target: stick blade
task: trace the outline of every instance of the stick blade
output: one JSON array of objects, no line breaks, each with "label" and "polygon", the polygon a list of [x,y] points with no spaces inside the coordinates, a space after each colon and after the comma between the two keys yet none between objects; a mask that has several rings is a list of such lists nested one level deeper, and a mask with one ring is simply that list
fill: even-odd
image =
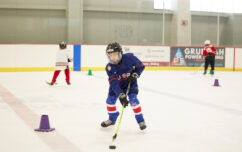
[{"label": "stick blade", "polygon": [[117,138],[117,134],[116,133],[113,137],[113,141],[114,140]]}]

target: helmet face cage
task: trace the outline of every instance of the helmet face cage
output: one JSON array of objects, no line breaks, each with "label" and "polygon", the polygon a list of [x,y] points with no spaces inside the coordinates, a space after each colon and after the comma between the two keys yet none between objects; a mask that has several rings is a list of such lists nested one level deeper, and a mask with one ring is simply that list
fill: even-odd
[{"label": "helmet face cage", "polygon": [[[117,64],[121,61],[123,52],[122,53],[122,48],[119,43],[115,42],[113,43],[108,44],[107,48],[106,49],[106,55],[107,55],[110,62],[110,63],[115,64]],[[119,55],[119,60],[117,61],[116,62],[111,60],[110,58],[110,54],[115,52],[120,52],[118,53]]]},{"label": "helmet face cage", "polygon": [[59,47],[62,49],[64,49],[68,46],[67,45],[65,41],[61,41],[63,42],[59,43]]}]

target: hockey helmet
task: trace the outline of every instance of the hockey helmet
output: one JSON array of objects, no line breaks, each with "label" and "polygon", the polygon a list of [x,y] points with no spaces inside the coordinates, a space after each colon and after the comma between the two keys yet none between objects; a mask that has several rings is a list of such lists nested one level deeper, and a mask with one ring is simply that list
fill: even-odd
[{"label": "hockey helmet", "polygon": [[[123,52],[122,49],[121,45],[117,42],[113,42],[115,43],[109,43],[106,49],[106,55],[108,56],[110,63],[115,64],[117,64],[121,61]],[[112,55],[113,54],[115,53],[116,51],[118,54],[118,59],[113,58]]]},{"label": "hockey helmet", "polygon": [[207,45],[209,45],[211,44],[210,40],[206,40],[204,43],[205,47]]},{"label": "hockey helmet", "polygon": [[65,49],[67,45],[68,44],[64,41],[63,41],[59,43],[59,47],[62,49]]}]

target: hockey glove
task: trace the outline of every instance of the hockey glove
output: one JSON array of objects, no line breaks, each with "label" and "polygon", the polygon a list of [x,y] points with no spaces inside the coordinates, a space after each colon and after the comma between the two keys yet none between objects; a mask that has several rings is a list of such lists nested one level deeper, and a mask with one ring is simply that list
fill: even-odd
[{"label": "hockey glove", "polygon": [[137,79],[138,77],[139,79],[139,75],[137,73],[133,73],[128,77],[127,81],[128,79],[128,82],[132,83],[136,81]]},{"label": "hockey glove", "polygon": [[124,109],[127,105],[128,107],[129,100],[128,102],[127,97],[124,93],[120,93],[119,96],[120,103],[124,106]]}]

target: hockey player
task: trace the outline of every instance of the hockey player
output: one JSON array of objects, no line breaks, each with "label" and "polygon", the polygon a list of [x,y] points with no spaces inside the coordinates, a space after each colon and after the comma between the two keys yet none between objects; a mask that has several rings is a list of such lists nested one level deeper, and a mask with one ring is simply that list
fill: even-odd
[{"label": "hockey player", "polygon": [[216,48],[210,44],[210,40],[206,40],[204,43],[205,49],[204,47],[203,54],[204,58],[205,56],[205,65],[204,74],[203,72],[204,76],[207,72],[208,65],[210,64],[212,71],[211,75],[212,74],[213,76],[214,72],[215,59],[216,53]]},{"label": "hockey player", "polygon": [[66,82],[68,86],[69,85],[71,84],[70,81],[70,75],[68,62],[71,62],[72,60],[70,53],[70,51],[66,49],[67,47],[67,46],[66,42],[62,41],[64,42],[59,43],[60,50],[57,52],[56,61],[55,71],[51,82],[47,84],[52,85],[54,85],[56,82],[56,80],[62,69],[63,70],[64,70],[66,78]]},{"label": "hockey player", "polygon": [[[122,48],[119,43],[115,42],[108,44],[108,45],[106,49],[106,55],[108,56],[109,62],[106,67],[106,71],[109,78],[109,84],[110,84],[108,97],[107,97],[106,101],[109,118],[107,121],[103,121],[101,124],[102,127],[107,127],[111,125],[114,125],[119,115],[119,113],[116,108],[116,102],[118,98],[121,103],[125,108],[130,103],[131,106],[134,112],[136,120],[139,125],[140,129],[142,130],[146,128],[146,126],[141,109],[141,106],[139,101],[137,98],[138,90],[137,79],[139,78],[145,67],[139,59],[131,53],[123,54]],[[127,89],[129,81],[131,83],[130,90],[128,95],[129,101],[128,100],[126,94]]]}]

